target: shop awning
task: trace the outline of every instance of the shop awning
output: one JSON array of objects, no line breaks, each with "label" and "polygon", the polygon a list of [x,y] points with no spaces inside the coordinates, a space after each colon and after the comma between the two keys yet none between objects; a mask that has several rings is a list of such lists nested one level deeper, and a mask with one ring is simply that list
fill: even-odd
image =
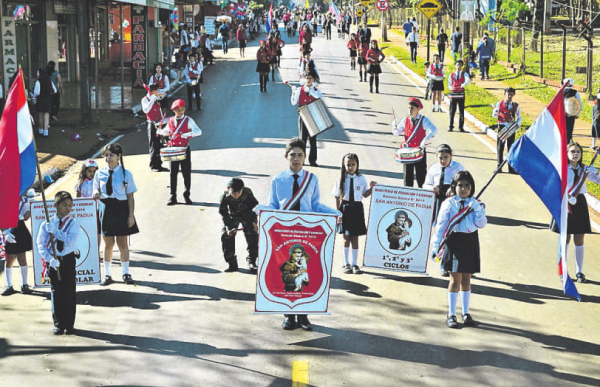
[{"label": "shop awning", "polygon": [[173,10],[175,4],[175,0],[112,0],[114,1],[122,3],[139,5],[151,7],[155,7],[163,9]]}]

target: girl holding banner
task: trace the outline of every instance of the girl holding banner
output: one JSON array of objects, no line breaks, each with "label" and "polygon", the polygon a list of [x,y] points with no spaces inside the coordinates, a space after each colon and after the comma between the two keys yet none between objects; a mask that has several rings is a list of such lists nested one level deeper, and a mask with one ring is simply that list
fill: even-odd
[{"label": "girl holding banner", "polygon": [[447,316],[446,325],[451,328],[459,328],[456,316],[456,308],[460,289],[462,308],[462,319],[465,326],[475,326],[474,321],[469,312],[471,289],[471,274],[480,272],[480,251],[478,235],[478,229],[484,227],[487,223],[485,206],[473,197],[475,190],[475,184],[472,175],[467,171],[460,171],[454,177],[451,186],[452,197],[444,201],[439,212],[435,233],[431,243],[432,258],[440,257],[443,269],[450,272],[450,279],[447,293],[448,297],[449,311]]}]

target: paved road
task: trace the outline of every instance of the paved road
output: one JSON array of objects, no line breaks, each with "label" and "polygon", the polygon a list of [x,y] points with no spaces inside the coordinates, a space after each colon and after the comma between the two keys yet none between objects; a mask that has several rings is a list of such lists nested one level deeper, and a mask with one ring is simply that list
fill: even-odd
[{"label": "paved road", "polygon": [[[232,48],[227,61],[210,68],[203,86],[203,112],[192,112],[205,134],[192,142],[193,206],[166,207],[168,175],[148,171],[143,132],[122,139],[127,153],[126,166],[133,171],[137,183],[136,212],[141,233],[131,238],[132,272],[138,286],[80,287],[78,294],[77,336],[52,336],[50,306],[43,289],[34,296],[16,295],[0,299],[0,383],[4,386],[64,385],[191,386],[291,386],[293,362],[307,361],[311,386],[432,386],[453,382],[468,386],[562,386],[597,385],[600,335],[597,321],[600,314],[600,273],[595,252],[600,246],[596,235],[587,238],[587,275],[593,281],[578,287],[584,298],[581,304],[563,297],[555,272],[556,235],[546,230],[549,214],[517,175],[501,174],[482,198],[487,203],[489,224],[481,233],[482,271],[473,282],[472,315],[480,322],[477,328],[450,330],[445,327],[447,280],[438,276],[436,267],[429,267],[429,277],[368,269],[361,275],[342,275],[341,243],[336,245],[329,316],[313,317],[314,332],[281,330],[281,316],[253,315],[255,277],[247,272],[225,273],[219,238],[221,225],[217,209],[219,196],[230,177],[242,177],[260,201],[266,202],[270,178],[286,167],[283,146],[296,132],[296,110],[289,105],[289,90],[280,79],[296,80],[297,45],[287,45],[277,82],[268,84],[269,93],[259,93],[252,46],[242,60]],[[321,73],[324,99],[337,126],[319,138],[319,168],[308,168],[319,176],[323,202],[334,204],[329,194],[345,153],[357,152],[364,175],[381,183],[401,185],[401,169],[392,159],[398,140],[389,133],[392,105],[399,115],[405,112],[406,97],[420,94],[404,76],[385,64],[380,94],[369,94],[367,83],[358,83],[356,71],[350,71],[344,42],[317,37],[313,54]],[[472,172],[480,188],[495,166],[495,157],[484,136],[445,132],[447,116],[440,113],[429,114],[441,130],[432,145],[448,142],[455,150],[456,158]],[[54,188],[73,189],[72,175]],[[245,257],[241,241],[237,256]]]}]

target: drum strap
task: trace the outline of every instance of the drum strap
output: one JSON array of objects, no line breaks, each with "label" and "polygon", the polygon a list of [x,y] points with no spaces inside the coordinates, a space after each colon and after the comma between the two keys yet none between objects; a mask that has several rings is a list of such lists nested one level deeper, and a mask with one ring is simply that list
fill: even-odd
[{"label": "drum strap", "polygon": [[[452,232],[455,227],[473,210],[467,206],[461,210],[451,218],[446,227],[443,234],[443,241],[446,241],[448,237]],[[438,257],[442,257],[445,249],[445,243],[440,248],[437,254]]]},{"label": "drum strap", "polygon": [[293,195],[287,203],[283,206],[282,210],[288,210],[292,209],[295,205],[300,203],[301,198],[303,197],[306,192],[309,185],[313,178],[313,174],[307,171],[304,178],[300,184],[299,188],[295,195]]},{"label": "drum strap", "polygon": [[[186,123],[189,117],[187,116],[183,119],[182,119],[178,126],[173,134],[173,136],[177,135],[181,130],[184,123]],[[174,121],[176,122],[176,120],[174,117]]]},{"label": "drum strap", "polygon": [[[410,143],[417,133],[420,128],[421,130],[422,119],[423,121],[424,116],[420,116],[418,120],[416,122],[414,126],[411,126],[412,132],[410,136],[405,140],[405,143]],[[410,122],[410,118],[408,118],[409,123]]]},{"label": "drum strap", "polygon": [[589,172],[580,173],[576,173],[579,171],[574,171],[575,173],[575,178],[573,183],[571,187],[568,192],[568,196],[572,196],[576,193],[574,192],[579,192],[581,188],[587,179],[588,173]]}]

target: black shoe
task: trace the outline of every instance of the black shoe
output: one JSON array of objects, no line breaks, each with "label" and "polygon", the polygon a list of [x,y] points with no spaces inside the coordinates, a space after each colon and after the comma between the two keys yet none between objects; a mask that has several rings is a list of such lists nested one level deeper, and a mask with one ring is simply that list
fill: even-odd
[{"label": "black shoe", "polygon": [[299,316],[298,317],[298,323],[300,324],[301,328],[305,330],[306,331],[312,331],[313,329],[312,325],[309,321],[307,316],[305,315],[301,315]]},{"label": "black shoe", "polygon": [[64,332],[65,332],[66,335],[74,335],[76,331],[74,327],[69,327],[71,328],[66,328]]},{"label": "black shoe", "polygon": [[376,93],[379,93],[379,91],[380,90],[376,89]]},{"label": "black shoe", "polygon": [[171,206],[177,204],[178,202],[176,198],[177,197],[171,196],[168,202],[167,203],[168,206]]},{"label": "black shoe", "polygon": [[470,314],[463,314],[462,316],[463,324],[468,327],[472,327],[475,326],[475,323],[473,319]]},{"label": "black shoe", "polygon": [[461,132],[465,132],[464,128],[460,128],[459,131]]},{"label": "black shoe", "polygon": [[285,330],[292,330],[296,328],[296,324],[295,317],[285,317],[282,323],[282,328]]},{"label": "black shoe", "polygon": [[184,199],[186,204],[189,205],[193,204],[193,201],[191,199],[189,194],[185,195],[184,193]]},{"label": "black shoe", "polygon": [[114,283],[114,281],[111,276],[107,275],[106,275],[103,282],[101,282],[100,286],[107,286],[113,283]]},{"label": "black shoe", "polygon": [[30,288],[28,284],[23,284],[21,288],[21,293],[24,294],[30,294],[32,293],[32,289]]},{"label": "black shoe", "polygon": [[59,327],[54,327],[53,330],[53,334],[56,335],[61,335],[63,333],[63,329]]},{"label": "black shoe", "polygon": [[447,316],[446,325],[450,328],[458,328],[458,324],[456,316],[452,315],[453,316]]},{"label": "black shoe", "polygon": [[17,293],[17,291],[11,286],[6,286],[1,294],[3,296],[8,296]]},{"label": "black shoe", "polygon": [[448,128],[447,130],[448,132],[452,132],[453,130],[453,128]]},{"label": "black shoe", "polygon": [[226,272],[236,272],[238,271],[238,267],[237,263],[230,263],[228,268],[223,271]]},{"label": "black shoe", "polygon": [[169,172],[169,169],[162,166],[160,166],[156,168],[151,169],[154,171],[157,172]]},{"label": "black shoe", "polygon": [[135,284],[135,283],[130,274],[123,274],[122,278],[125,283],[129,285],[131,285]]},{"label": "black shoe", "polygon": [[584,283],[587,282],[585,275],[582,273],[577,273],[576,276],[576,281],[580,283]]}]

